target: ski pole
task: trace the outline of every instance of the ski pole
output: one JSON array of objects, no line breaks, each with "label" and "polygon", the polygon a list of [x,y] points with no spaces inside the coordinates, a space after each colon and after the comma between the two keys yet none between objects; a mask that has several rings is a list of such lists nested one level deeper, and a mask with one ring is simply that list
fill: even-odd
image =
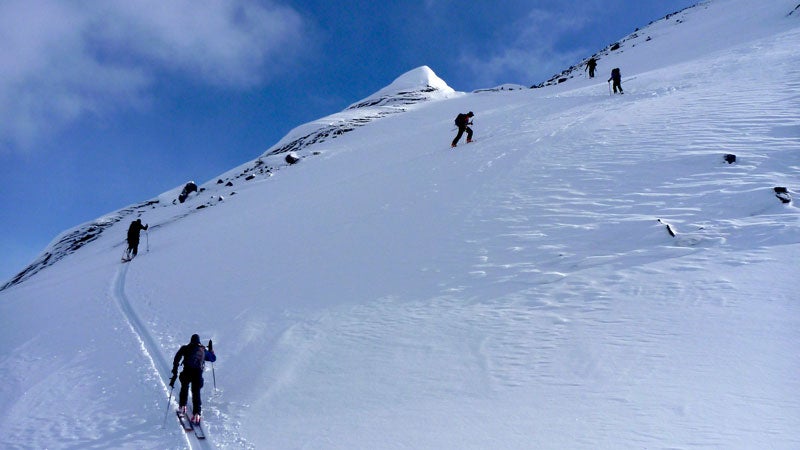
[{"label": "ski pole", "polygon": [[149,232],[148,230],[144,230],[146,231],[146,249],[148,253],[149,251]]},{"label": "ski pole", "polygon": [[[215,395],[217,391],[215,373],[214,363],[213,361],[211,362],[212,368],[212,374],[214,389],[215,393]],[[208,347],[209,351],[213,353],[213,341],[209,339]]]},{"label": "ski pole", "polygon": [[612,95],[613,95],[611,89],[610,81],[608,82],[609,94]]},{"label": "ski pole", "polygon": [[166,410],[165,412],[165,416],[164,421],[162,427],[163,429],[166,425],[166,422],[172,397],[174,389],[174,386],[171,386],[170,394],[169,397]]}]

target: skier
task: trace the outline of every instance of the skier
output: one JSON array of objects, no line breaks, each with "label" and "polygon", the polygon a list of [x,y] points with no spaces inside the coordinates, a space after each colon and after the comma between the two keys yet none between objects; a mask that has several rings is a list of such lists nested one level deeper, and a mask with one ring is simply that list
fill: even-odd
[{"label": "skier", "polygon": [[589,78],[594,78],[595,73],[595,69],[597,65],[597,60],[593,57],[592,57],[587,61],[586,65],[586,69],[584,70],[588,70]]},{"label": "skier", "polygon": [[451,144],[451,147],[456,147],[458,142],[462,136],[465,130],[467,133],[467,143],[473,142],[472,141],[473,130],[467,126],[473,124],[470,120],[475,114],[471,111],[465,114],[463,113],[458,114],[455,120],[455,123],[458,128],[458,132]]},{"label": "skier", "polygon": [[613,92],[616,93],[618,89],[620,94],[624,94],[621,85],[621,74],[619,68],[613,68],[611,74],[611,76],[608,81],[609,82],[613,81]]},{"label": "skier", "polygon": [[127,234],[127,239],[128,247],[126,251],[126,255],[122,260],[129,261],[137,255],[140,236],[140,231],[149,229],[149,224],[142,225],[141,219],[134,220],[129,227]]},{"label": "skier", "polygon": [[172,377],[170,380],[170,387],[174,389],[174,384],[178,375],[178,367],[183,359],[183,369],[180,374],[181,386],[179,396],[179,412],[185,415],[188,398],[189,386],[191,384],[192,397],[193,405],[192,409],[193,415],[191,419],[192,423],[199,423],[201,418],[201,390],[204,384],[203,375],[204,365],[205,361],[216,362],[216,357],[213,351],[212,342],[210,339],[207,348],[201,345],[199,335],[193,334],[188,345],[181,346],[174,358],[173,362]]}]

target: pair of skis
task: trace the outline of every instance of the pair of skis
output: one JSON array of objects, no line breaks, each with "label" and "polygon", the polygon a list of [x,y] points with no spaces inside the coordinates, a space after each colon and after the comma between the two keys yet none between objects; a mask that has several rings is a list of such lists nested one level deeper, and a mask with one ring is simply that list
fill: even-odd
[{"label": "pair of skis", "polygon": [[193,431],[196,437],[201,440],[205,439],[205,434],[200,422],[196,423],[193,423],[190,418],[187,414],[178,410],[176,413],[179,421],[183,428],[187,433]]},{"label": "pair of skis", "polygon": [[123,254],[121,259],[122,263],[130,262],[134,257],[134,256],[130,251],[130,249],[126,249]]}]

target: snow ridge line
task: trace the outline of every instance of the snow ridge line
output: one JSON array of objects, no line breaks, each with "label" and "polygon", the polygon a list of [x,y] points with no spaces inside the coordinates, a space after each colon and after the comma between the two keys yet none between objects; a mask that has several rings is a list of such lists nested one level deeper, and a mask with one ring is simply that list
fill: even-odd
[{"label": "snow ridge line", "polygon": [[[130,263],[122,264],[117,271],[112,284],[111,295],[115,300],[123,314],[126,322],[139,342],[143,354],[148,359],[165,396],[169,396],[169,389],[165,379],[160,374],[171,374],[171,367],[160,351],[157,343],[134,310],[125,292],[125,280]],[[185,433],[184,437],[189,449],[213,449],[214,447],[208,439],[201,441],[194,439],[190,439],[189,435]],[[172,398],[177,398],[175,393]]]}]

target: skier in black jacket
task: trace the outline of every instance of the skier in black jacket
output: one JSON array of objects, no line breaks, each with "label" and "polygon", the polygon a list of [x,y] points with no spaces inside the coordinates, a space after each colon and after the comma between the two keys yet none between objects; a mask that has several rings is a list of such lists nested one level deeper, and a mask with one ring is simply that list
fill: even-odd
[{"label": "skier in black jacket", "polygon": [[588,70],[589,78],[594,78],[595,72],[596,66],[597,68],[597,60],[593,57],[591,57],[586,63],[586,67],[585,71]]},{"label": "skier in black jacket", "polygon": [[141,219],[136,219],[138,220],[133,221],[129,227],[127,234],[127,239],[128,247],[125,259],[129,261],[130,260],[137,255],[140,236],[140,230],[146,230],[150,227],[146,224],[142,225]]},{"label": "skier in black jacket", "polygon": [[621,85],[621,74],[619,68],[612,69],[611,76],[608,81],[609,82],[613,81],[613,91],[615,94],[619,90],[619,94],[624,94]]},{"label": "skier in black jacket", "polygon": [[216,357],[213,351],[212,342],[210,339],[208,349],[201,345],[199,335],[193,333],[189,344],[180,347],[173,360],[172,378],[170,380],[170,387],[174,387],[175,380],[178,378],[178,367],[183,359],[183,369],[180,374],[181,386],[179,396],[179,410],[182,414],[186,414],[186,406],[188,399],[189,384],[191,384],[192,397],[193,405],[192,409],[193,415],[191,419],[193,423],[199,423],[201,416],[201,406],[202,404],[200,392],[204,384],[203,375],[204,365],[205,361],[216,362]]},{"label": "skier in black jacket", "polygon": [[465,131],[467,132],[467,143],[473,142],[472,141],[473,130],[467,126],[472,124],[471,123],[470,119],[474,116],[474,112],[470,111],[466,114],[462,113],[458,114],[455,120],[455,123],[458,128],[458,132],[451,144],[451,147],[456,147],[458,142],[462,136]]}]

